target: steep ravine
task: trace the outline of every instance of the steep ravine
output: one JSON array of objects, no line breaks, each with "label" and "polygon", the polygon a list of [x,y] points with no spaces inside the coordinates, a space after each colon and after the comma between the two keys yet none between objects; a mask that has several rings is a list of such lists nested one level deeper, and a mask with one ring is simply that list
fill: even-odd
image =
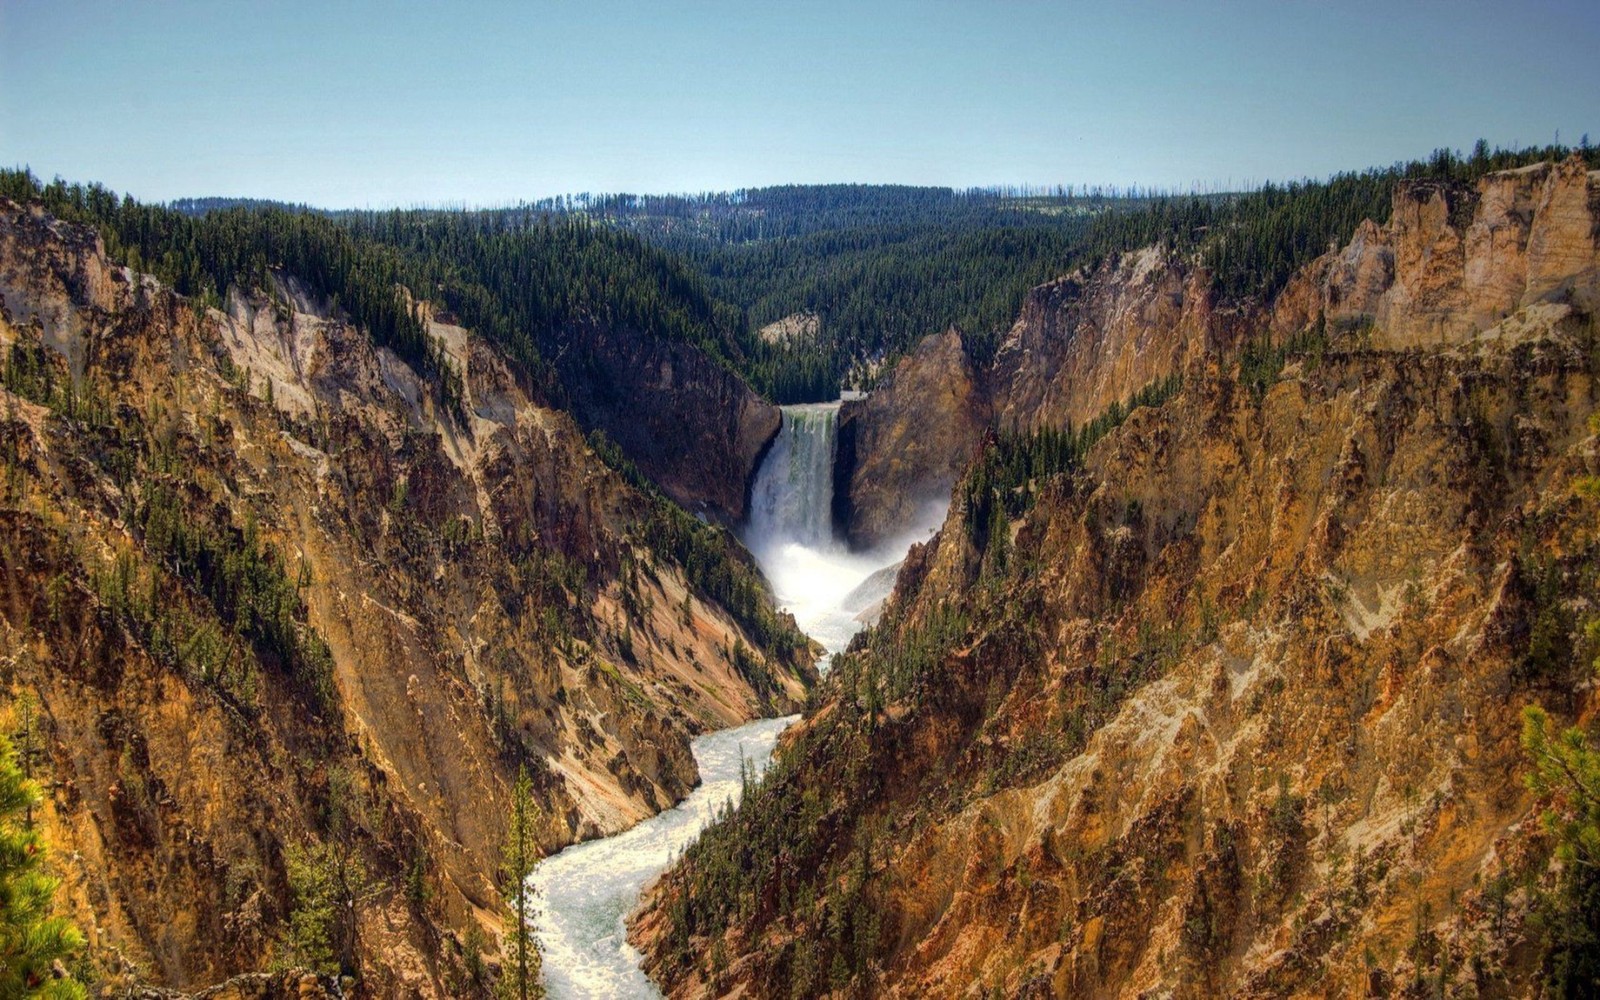
[{"label": "steep ravine", "polygon": [[781,426],[778,408],[764,401],[732,370],[696,346],[590,324],[571,330],[557,360],[575,416],[586,426],[603,430],[651,480],[687,509],[724,525],[736,525],[745,519],[747,494],[760,460]]},{"label": "steep ravine", "polygon": [[1402,184],[1388,226],[1366,225],[1267,303],[1219,304],[1196,265],[1151,248],[1039,290],[984,379],[1002,429],[1078,425],[1148,384],[1182,378],[1171,398],[1130,413],[1075,468],[995,498],[969,477],[935,540],[912,551],[882,622],[828,675],[818,705],[792,730],[766,783],[661,882],[634,926],[635,937],[670,996],[1108,996],[1537,995],[1549,928],[1541,923],[1559,875],[1519,743],[1523,705],[1541,703],[1563,722],[1591,722],[1597,709],[1584,623],[1595,618],[1600,513],[1586,484],[1600,469],[1597,411],[1600,178],[1575,161],[1488,176],[1470,190]]},{"label": "steep ravine", "polygon": [[[774,746],[790,718],[766,720],[703,736],[694,743],[704,783],[679,805],[618,835],[574,846],[542,863],[533,880],[539,895],[537,925],[544,952],[545,982],[556,1000],[591,997],[646,998],[660,995],[639,967],[639,954],[628,945],[623,920],[636,904],[640,890],[663,871],[729,803],[737,805],[746,779],[753,780],[765,770]],[[835,530],[832,515],[839,403],[784,406],[781,432],[763,460],[752,491],[750,518],[743,535],[774,589],[775,598],[829,655],[840,652],[869,619],[871,606],[885,596],[907,542],[889,543],[872,552],[852,552]]]},{"label": "steep ravine", "polygon": [[813,676],[805,649],[767,650],[651,544],[660,522],[650,502],[595,458],[569,415],[533,404],[494,350],[466,329],[431,321],[466,386],[460,413],[445,411],[430,383],[283,273],[209,311],[108,260],[94,233],[0,201],[0,344],[6,369],[0,411],[3,678],[11,703],[25,691],[37,697],[49,794],[43,817],[73,915],[91,940],[87,961],[104,982],[198,988],[275,961],[306,962],[290,944],[289,858],[301,848],[364,872],[355,918],[333,943],[376,995],[461,996],[481,989],[473,971],[502,923],[495,881],[509,782],[523,765],[534,775],[546,848],[621,829],[685,796],[696,780],[690,737],[800,705]]}]

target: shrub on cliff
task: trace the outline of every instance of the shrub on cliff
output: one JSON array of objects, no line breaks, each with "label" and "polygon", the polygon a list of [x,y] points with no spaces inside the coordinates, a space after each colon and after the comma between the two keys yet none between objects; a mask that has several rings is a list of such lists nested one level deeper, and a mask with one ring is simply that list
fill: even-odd
[{"label": "shrub on cliff", "polygon": [[87,996],[82,986],[68,977],[58,974],[59,962],[83,948],[83,937],[67,919],[49,916],[58,881],[44,871],[46,852],[40,837],[25,818],[31,806],[40,800],[37,785],[25,778],[10,740],[0,735],[0,996],[78,1000]]},{"label": "shrub on cliff", "polygon": [[1523,745],[1534,766],[1527,783],[1532,791],[1551,802],[1542,819],[1557,841],[1557,856],[1562,864],[1559,893],[1549,902],[1553,911],[1548,922],[1551,936],[1547,973],[1551,995],[1575,997],[1600,995],[1600,750],[1591,745],[1582,729],[1573,727],[1552,735],[1546,713],[1535,705],[1524,710]]}]

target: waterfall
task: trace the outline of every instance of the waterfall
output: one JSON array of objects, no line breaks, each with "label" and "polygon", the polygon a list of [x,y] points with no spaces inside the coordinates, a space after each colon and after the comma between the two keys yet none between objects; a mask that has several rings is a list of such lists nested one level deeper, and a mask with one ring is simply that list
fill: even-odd
[{"label": "waterfall", "polygon": [[[861,612],[883,594],[851,601],[865,580],[903,556],[905,546],[879,552],[851,552],[835,533],[832,522],[834,461],[839,402],[783,407],[783,425],[755,478],[745,540],[772,586],[777,603],[794,614],[799,626],[832,653],[844,648],[865,623]],[[879,589],[886,593],[893,574]],[[826,670],[826,658],[818,667]]]},{"label": "waterfall", "polygon": [[833,471],[839,403],[783,406],[781,429],[758,473],[753,487],[747,539],[754,550],[771,552],[791,544],[814,550],[830,550],[837,547],[832,525]]},{"label": "waterfall", "polygon": [[[681,805],[616,836],[571,847],[541,865],[534,879],[540,890],[537,921],[552,997],[653,997],[659,994],[639,968],[640,956],[627,942],[622,922],[641,887],[687,846],[727,799],[740,793],[741,757],[751,753],[757,775],[769,758],[779,732],[793,719],[758,721],[741,728],[696,738],[693,749],[704,782]],[[905,538],[870,552],[852,552],[835,535],[832,523],[833,467],[839,403],[784,406],[782,427],[756,476],[744,539],[772,586],[776,601],[794,614],[798,625],[831,653],[843,649],[892,586],[896,566],[911,541],[926,537],[928,525],[911,528]]]}]

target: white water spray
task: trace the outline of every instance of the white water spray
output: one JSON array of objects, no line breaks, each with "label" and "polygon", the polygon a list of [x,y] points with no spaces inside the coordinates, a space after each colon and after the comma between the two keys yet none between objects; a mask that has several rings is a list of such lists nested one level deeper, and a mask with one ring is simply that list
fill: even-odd
[{"label": "white water spray", "polygon": [[926,523],[912,527],[904,536],[868,552],[852,552],[835,534],[832,523],[836,430],[840,403],[784,406],[782,428],[759,471],[753,487],[749,523],[744,538],[772,586],[778,605],[793,613],[802,630],[820,642],[830,654],[842,650],[865,623],[862,615],[887,596],[893,585],[893,574],[881,572],[899,562],[912,542],[926,537],[943,517],[943,508],[929,510]]},{"label": "white water spray", "polygon": [[[682,804],[613,837],[572,846],[542,864],[533,879],[540,897],[536,919],[550,995],[559,999],[659,997],[659,992],[638,967],[640,956],[626,941],[624,921],[643,887],[698,836],[723,801],[738,799],[741,755],[760,772],[767,764],[779,733],[793,718],[757,722],[701,737],[692,744],[703,782]],[[800,627],[833,654],[846,646],[872,608],[892,590],[895,566],[911,542],[924,537],[943,519],[943,509],[929,509],[927,521],[893,543],[866,553],[853,553],[837,538],[831,521],[838,403],[783,407],[783,426],[756,477],[745,541],[771,584],[778,604],[793,613]]]}]

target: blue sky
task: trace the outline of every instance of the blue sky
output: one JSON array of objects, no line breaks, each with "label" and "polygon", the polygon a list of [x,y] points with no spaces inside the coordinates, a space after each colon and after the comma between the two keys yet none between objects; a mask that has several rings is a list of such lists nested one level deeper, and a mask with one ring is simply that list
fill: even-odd
[{"label": "blue sky", "polygon": [[1324,174],[1424,155],[1439,145],[1540,143],[1600,132],[1600,2],[1291,3],[761,2],[318,3],[85,3],[0,0],[0,161],[160,200],[188,195],[251,195],[333,206],[504,202],[579,191],[700,191],[787,182],[859,181],[930,184],[1103,183],[1188,187]]}]

